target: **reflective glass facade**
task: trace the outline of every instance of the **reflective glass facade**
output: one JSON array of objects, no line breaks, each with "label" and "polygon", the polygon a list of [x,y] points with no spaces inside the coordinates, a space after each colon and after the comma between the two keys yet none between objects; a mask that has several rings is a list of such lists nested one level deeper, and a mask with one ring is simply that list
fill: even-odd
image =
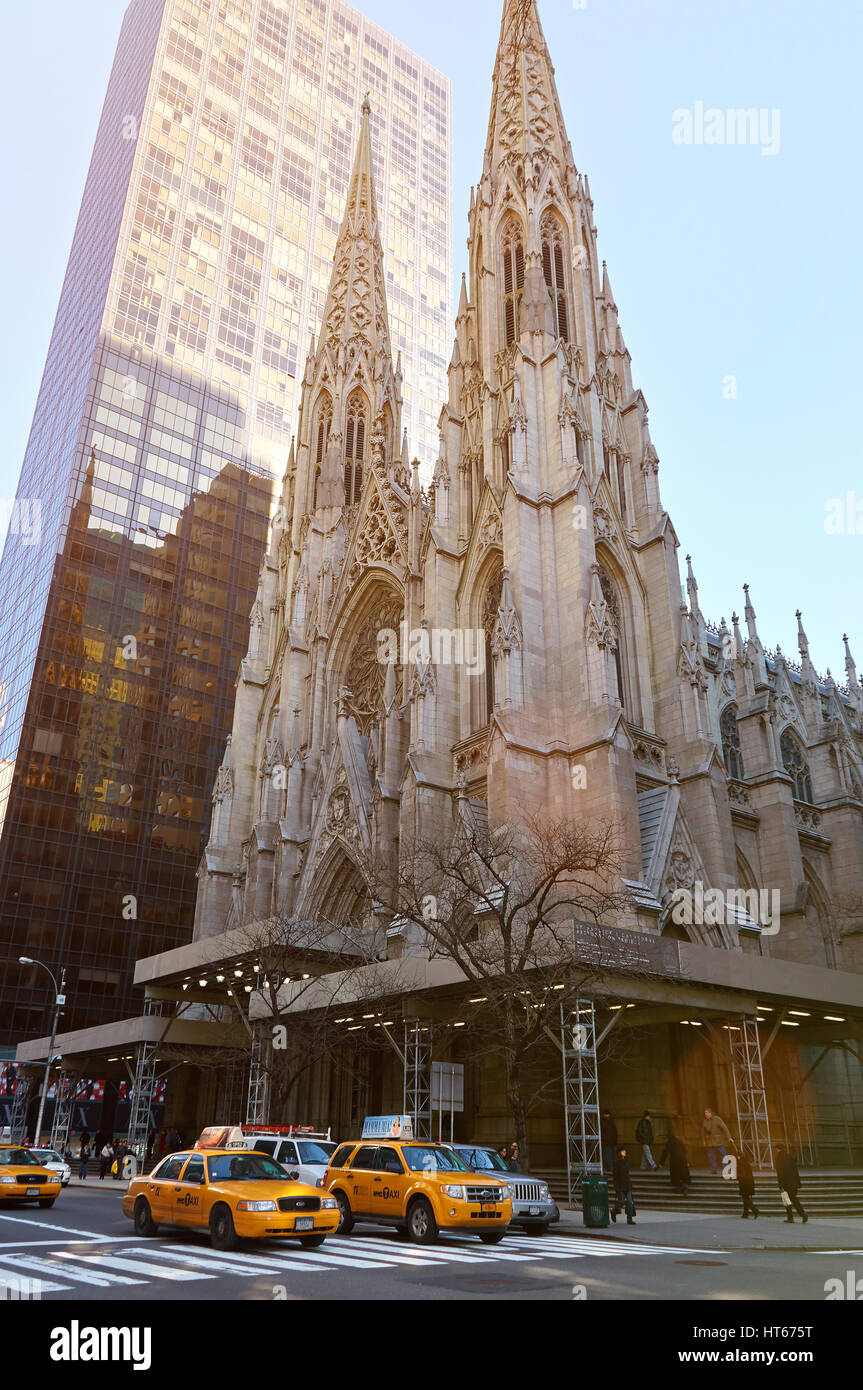
[{"label": "reflective glass facade", "polygon": [[[348,7],[333,0],[132,0],[125,18],[80,213],[0,571],[0,930],[10,959],[25,954],[70,971],[64,1027],[88,1026],[139,1008],[128,989],[134,959],[185,942],[191,933],[197,865],[209,822],[211,788],[231,722],[234,676],[245,647],[276,477],[284,470],[308,342],[320,324],[363,94],[370,91],[394,343],[402,351],[406,384],[405,416],[413,452],[433,460],[450,318],[450,91],[446,80]],[[46,1029],[47,976],[0,962],[0,1045]]]}]

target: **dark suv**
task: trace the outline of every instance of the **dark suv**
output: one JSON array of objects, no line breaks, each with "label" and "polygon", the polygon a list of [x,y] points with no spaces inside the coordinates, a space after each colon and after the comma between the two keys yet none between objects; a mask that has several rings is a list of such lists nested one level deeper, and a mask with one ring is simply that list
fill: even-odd
[{"label": "dark suv", "polygon": [[512,1197],[512,1217],[510,1226],[520,1228],[533,1234],[545,1234],[550,1225],[560,1220],[559,1209],[551,1197],[548,1185],[543,1181],[521,1173],[512,1172],[494,1147],[486,1143],[470,1142],[449,1144],[469,1167],[479,1174],[504,1178],[510,1186]]}]

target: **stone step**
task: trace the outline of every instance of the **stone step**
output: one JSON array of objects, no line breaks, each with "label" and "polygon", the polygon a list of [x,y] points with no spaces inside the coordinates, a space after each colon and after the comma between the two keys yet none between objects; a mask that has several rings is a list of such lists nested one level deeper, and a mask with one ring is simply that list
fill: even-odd
[{"label": "stone step", "polygon": [[[720,1215],[740,1214],[741,1201],[737,1184],[706,1173],[693,1173],[691,1186],[686,1197],[672,1190],[667,1171],[643,1172],[636,1169],[632,1172],[633,1190],[636,1205],[646,1209],[696,1212]],[[801,1174],[800,1200],[808,1214],[824,1217],[863,1217],[863,1173],[859,1170],[828,1170],[822,1171],[804,1170]],[[766,1216],[780,1216],[784,1214],[775,1175],[771,1173],[756,1176],[754,1204]],[[565,1203],[567,1199],[567,1178],[564,1170],[545,1170],[544,1175],[556,1200]]]}]

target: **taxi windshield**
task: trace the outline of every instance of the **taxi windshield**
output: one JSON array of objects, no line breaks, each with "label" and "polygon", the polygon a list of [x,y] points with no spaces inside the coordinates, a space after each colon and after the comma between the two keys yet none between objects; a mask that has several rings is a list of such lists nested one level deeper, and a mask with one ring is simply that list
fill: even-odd
[{"label": "taxi windshield", "polygon": [[501,1156],[495,1150],[477,1147],[462,1147],[457,1151],[473,1169],[483,1169],[506,1172],[510,1171]]},{"label": "taxi windshield", "polygon": [[278,1180],[284,1182],[288,1179],[286,1170],[272,1159],[258,1153],[233,1153],[208,1158],[209,1177],[211,1182],[218,1181],[267,1181]]},{"label": "taxi windshield", "polygon": [[41,1166],[39,1161],[29,1150],[21,1148],[0,1149],[0,1165],[29,1166]]},{"label": "taxi windshield", "polygon": [[467,1171],[467,1166],[456,1152],[441,1146],[417,1146],[413,1145],[402,1148],[402,1155],[411,1171],[433,1172],[439,1170],[453,1171],[451,1170]]}]

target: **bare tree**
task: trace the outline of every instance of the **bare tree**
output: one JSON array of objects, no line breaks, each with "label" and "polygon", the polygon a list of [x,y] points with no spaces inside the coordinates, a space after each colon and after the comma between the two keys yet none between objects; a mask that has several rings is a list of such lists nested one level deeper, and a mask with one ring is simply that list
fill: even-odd
[{"label": "bare tree", "polygon": [[353,1070],[360,1047],[368,1045],[370,1030],[354,1033],[344,1027],[344,1016],[362,995],[366,1014],[372,1001],[383,1018],[395,984],[392,970],[385,979],[380,963],[381,941],[359,922],[342,927],[324,919],[302,919],[280,916],[247,925],[234,935],[233,949],[246,962],[241,979],[225,966],[222,994],[192,1007],[214,1022],[233,1022],[235,1042],[211,1048],[165,1045],[159,1049],[162,1060],[189,1062],[202,1069],[226,1073],[234,1066],[247,1073],[253,1055],[267,1077],[270,1114],[281,1120],[287,1113],[302,1077],[322,1062]]},{"label": "bare tree", "polygon": [[507,1104],[522,1157],[528,1162],[527,1117],[541,1087],[547,1084],[548,1070],[541,1060],[559,1017],[559,1003],[597,976],[597,966],[578,962],[572,921],[610,922],[626,908],[630,898],[620,891],[621,854],[613,825],[531,815],[519,824],[489,832],[483,811],[464,800],[456,835],[402,844],[398,865],[378,864],[371,875],[373,896],[425,943],[432,956],[439,955],[454,961],[468,984],[465,1022],[475,1051],[493,1054],[502,1063]]}]

